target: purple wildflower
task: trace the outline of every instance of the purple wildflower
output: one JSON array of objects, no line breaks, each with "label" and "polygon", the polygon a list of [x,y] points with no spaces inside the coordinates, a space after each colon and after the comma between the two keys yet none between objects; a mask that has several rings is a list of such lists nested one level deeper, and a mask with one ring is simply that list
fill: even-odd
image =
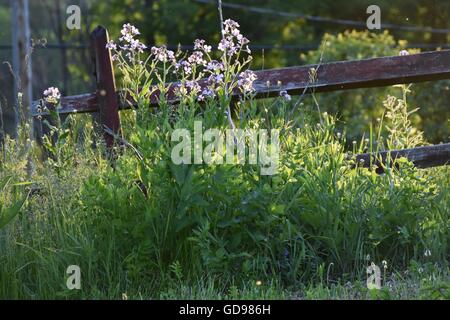
[{"label": "purple wildflower", "polygon": [[286,92],[288,91],[281,91],[280,93],[280,97],[282,97],[287,101],[291,101],[292,99],[292,97]]},{"label": "purple wildflower", "polygon": [[241,90],[245,93],[249,93],[253,91],[254,91],[253,84],[253,82],[258,79],[257,78],[256,74],[252,71],[250,70],[246,70],[239,75],[239,79],[238,84],[239,85]]}]

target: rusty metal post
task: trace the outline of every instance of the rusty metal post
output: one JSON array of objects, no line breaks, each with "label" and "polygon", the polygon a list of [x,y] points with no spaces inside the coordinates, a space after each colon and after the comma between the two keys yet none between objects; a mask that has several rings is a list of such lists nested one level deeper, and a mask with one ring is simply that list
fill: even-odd
[{"label": "rusty metal post", "polygon": [[[109,38],[107,30],[103,26],[99,26],[91,33],[91,42],[94,64],[95,62],[95,69],[96,85],[97,89],[96,93],[98,102],[101,126],[103,131],[108,150],[112,149],[116,141],[115,137],[111,135],[111,131],[117,138],[121,138],[121,133],[119,111],[118,98],[116,92],[114,69],[110,50],[106,48]],[[105,130],[106,128],[109,133],[108,134]]]}]

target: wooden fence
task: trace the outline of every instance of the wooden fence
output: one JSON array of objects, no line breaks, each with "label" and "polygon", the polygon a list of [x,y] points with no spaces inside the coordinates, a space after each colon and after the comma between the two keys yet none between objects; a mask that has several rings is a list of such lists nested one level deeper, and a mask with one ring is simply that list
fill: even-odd
[{"label": "wooden fence", "polygon": [[[380,87],[398,84],[404,84],[445,79],[450,79],[450,50],[440,51],[400,56],[376,58],[354,61],[344,61],[314,65],[293,67],[260,71],[256,72],[258,79],[254,84],[257,98],[265,98],[278,96],[281,91],[286,91],[291,95],[298,95],[313,92],[327,92],[360,88]],[[105,47],[109,40],[107,30],[99,26],[91,33],[91,43],[94,72],[97,88],[96,92],[72,96],[62,97],[61,102],[60,114],[88,113],[99,112],[101,125],[109,129],[105,133],[105,139],[108,147],[113,146],[115,137],[121,136],[119,111],[131,107],[127,104],[123,104],[116,89],[113,64],[110,50]],[[381,162],[405,156],[419,168],[426,168],[450,164],[450,144],[437,145],[405,150],[384,151],[377,154],[367,154],[357,155],[356,160],[363,166],[378,165],[378,170],[382,170]],[[168,100],[174,103],[178,102],[172,89],[174,86],[168,86]],[[34,101],[32,107],[32,113],[34,117],[39,115],[38,108],[40,101]],[[157,107],[159,93],[155,92],[151,98],[151,104]],[[315,81],[310,81],[311,73],[314,74]],[[239,93],[235,92],[236,98]]]}]

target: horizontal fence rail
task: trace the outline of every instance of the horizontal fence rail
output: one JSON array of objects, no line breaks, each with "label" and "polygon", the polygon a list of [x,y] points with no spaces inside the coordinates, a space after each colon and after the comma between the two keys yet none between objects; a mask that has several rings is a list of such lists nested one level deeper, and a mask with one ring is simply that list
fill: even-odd
[{"label": "horizontal fence rail", "polygon": [[387,159],[394,160],[401,158],[405,158],[412,162],[418,168],[427,168],[439,166],[450,165],[450,144],[442,144],[440,145],[428,146],[409,149],[388,151],[384,151],[376,153],[361,154],[356,156],[356,165],[368,168],[373,167],[377,168],[377,172],[384,172],[383,165],[387,164]]},{"label": "horizontal fence rail", "polygon": [[[317,65],[301,66],[278,69],[266,70],[256,72],[258,79],[254,82],[254,86],[256,98],[268,98],[278,96],[283,90],[292,95],[299,95],[314,92],[327,92],[363,88],[380,87],[398,84],[405,84],[446,79],[450,79],[450,49],[411,55],[376,58],[362,60],[334,62]],[[105,128],[105,138],[108,148],[112,148],[114,144],[113,136],[120,138],[120,125],[119,110],[130,109],[133,104],[121,98],[122,93],[116,91],[114,73],[110,51],[105,47],[109,39],[107,30],[99,25],[91,35],[91,47],[93,54],[93,67],[97,85],[97,92],[72,96],[62,97],[58,111],[61,114],[92,113],[99,112],[101,125]],[[404,150],[384,151],[376,153],[356,155],[356,165],[365,167],[376,166],[377,173],[383,172],[385,164],[392,160],[400,158],[406,158],[419,168],[426,168],[450,164],[450,143]],[[167,84],[167,100],[175,105],[178,101],[174,93],[175,84]],[[42,101],[34,101],[31,107],[33,117],[48,114],[40,109]],[[150,101],[151,106],[158,106],[160,93],[156,90],[152,95]],[[233,98],[239,100],[240,93],[236,91]],[[207,85],[204,79],[198,83],[203,87]]]},{"label": "horizontal fence rail", "polygon": [[[312,65],[260,71],[256,72],[258,79],[254,84],[257,98],[273,97],[278,95],[282,91],[287,91],[291,96],[310,92],[326,92],[361,88],[380,87],[393,85],[446,79],[450,79],[450,49],[441,51],[430,52],[411,55],[377,58],[355,61],[348,61],[328,63],[320,65]],[[99,111],[96,92],[77,96],[62,97],[60,114],[84,113]],[[173,103],[178,102],[173,91],[174,86],[170,85],[167,99]],[[151,104],[157,107],[160,93],[156,92],[152,95]],[[39,102],[34,102],[32,108],[32,116],[37,116]],[[118,99],[120,109],[130,109],[129,104]],[[316,82],[310,82],[311,72],[315,73]],[[240,95],[237,91],[234,95]]]}]

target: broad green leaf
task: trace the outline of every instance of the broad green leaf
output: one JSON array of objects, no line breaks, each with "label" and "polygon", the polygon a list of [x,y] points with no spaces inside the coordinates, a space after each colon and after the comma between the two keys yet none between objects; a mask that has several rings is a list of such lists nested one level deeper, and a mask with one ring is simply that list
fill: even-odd
[{"label": "broad green leaf", "polygon": [[23,206],[28,197],[29,196],[25,196],[24,198],[19,201],[16,202],[11,206],[7,208],[2,210],[0,213],[0,229],[4,228],[7,224],[11,222],[18,214]]}]

